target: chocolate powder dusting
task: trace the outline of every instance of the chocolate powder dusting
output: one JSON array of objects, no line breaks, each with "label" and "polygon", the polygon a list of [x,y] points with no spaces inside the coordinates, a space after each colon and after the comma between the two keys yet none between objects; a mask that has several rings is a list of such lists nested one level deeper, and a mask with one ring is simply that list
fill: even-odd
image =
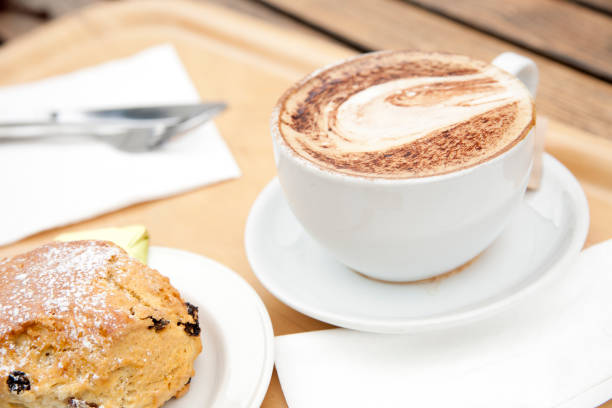
[{"label": "chocolate powder dusting", "polygon": [[[353,70],[358,71],[353,74],[348,73],[342,78],[334,77],[339,66],[312,79],[312,88],[305,99],[299,105],[291,117],[294,122],[290,125],[299,131],[306,131],[311,130],[314,118],[319,112],[320,107],[331,100],[339,105],[352,95],[367,88],[396,79],[411,77],[429,77],[467,75],[478,71],[474,68],[465,66],[454,62],[430,61],[400,61],[393,65],[379,64],[366,59],[362,61],[358,60],[354,62]],[[383,60],[383,55],[373,58]]]},{"label": "chocolate powder dusting", "polygon": [[[533,104],[526,89],[517,79],[489,64],[460,56],[397,51],[367,54],[337,65],[329,67],[306,78],[284,94],[278,105],[278,129],[280,136],[295,153],[323,168],[359,176],[389,178],[422,177],[446,173],[478,164],[504,152],[523,139],[534,124]],[[353,136],[340,121],[341,110],[352,97],[361,92],[393,82],[399,84],[389,94],[382,94],[382,101],[393,115],[402,115],[403,109],[415,108],[426,115],[413,114],[410,120],[420,121],[433,116],[434,122],[447,124],[413,137],[377,135],[384,142],[381,148],[370,148],[369,142]],[[355,116],[356,128],[370,110],[358,106]],[[446,110],[456,115],[444,120]],[[373,118],[374,123],[385,115]],[[372,98],[378,98],[375,91]]]},{"label": "chocolate powder dusting", "polygon": [[450,167],[454,166],[459,167],[464,163],[469,162],[473,156],[478,155],[483,146],[504,136],[503,127],[508,123],[513,121],[517,113],[516,104],[510,104],[497,109],[448,129],[431,133],[428,137],[413,143],[402,145],[382,152],[341,153],[334,155],[325,155],[309,148],[306,144],[302,144],[302,148],[313,157],[338,169],[354,169],[358,168],[371,173],[386,173],[409,172],[413,169],[419,169],[424,174],[429,175],[426,169],[434,163],[443,163]]}]

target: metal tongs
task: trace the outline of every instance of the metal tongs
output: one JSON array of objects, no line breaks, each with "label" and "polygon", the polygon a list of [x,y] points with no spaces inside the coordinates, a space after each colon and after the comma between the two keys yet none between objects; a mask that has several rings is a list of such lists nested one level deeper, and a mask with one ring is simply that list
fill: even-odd
[{"label": "metal tongs", "polygon": [[75,111],[61,110],[32,114],[18,119],[0,120],[0,140],[19,140],[69,135],[94,137],[110,144],[121,150],[132,152],[149,151],[161,146],[175,135],[183,133],[210,120],[226,108],[226,104],[220,102],[186,105],[177,105],[119,108]]}]

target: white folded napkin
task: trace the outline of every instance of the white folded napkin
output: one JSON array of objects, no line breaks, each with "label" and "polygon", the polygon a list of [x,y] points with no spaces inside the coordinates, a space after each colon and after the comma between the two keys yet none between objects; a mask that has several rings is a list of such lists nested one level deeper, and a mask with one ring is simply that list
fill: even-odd
[{"label": "white folded napkin", "polygon": [[517,307],[493,318],[457,328],[413,335],[382,335],[337,329],[276,337],[276,366],[284,393],[290,408],[361,407],[546,408],[552,407],[575,408],[592,408],[612,398],[612,240],[583,251],[575,266],[560,279]]},{"label": "white folded napkin", "polygon": [[[158,151],[143,153],[125,153],[102,142],[88,138],[64,140],[41,140],[22,142],[0,142],[0,245],[6,244],[43,230],[75,222],[136,203],[168,196],[220,181],[240,176],[240,170],[214,124],[210,122],[172,141]],[[21,116],[24,112],[44,109],[112,107],[116,106],[194,103],[201,100],[173,47],[167,44],[147,49],[133,56],[49,79],[27,84],[0,88],[0,110],[2,117]]]}]

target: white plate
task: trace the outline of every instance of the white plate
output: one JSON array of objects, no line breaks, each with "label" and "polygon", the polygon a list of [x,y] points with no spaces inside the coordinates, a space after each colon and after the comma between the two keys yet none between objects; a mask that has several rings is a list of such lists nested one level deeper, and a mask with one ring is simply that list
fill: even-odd
[{"label": "white plate", "polygon": [[197,359],[195,365],[196,373],[192,380],[189,392],[180,399],[169,401],[163,408],[233,408],[259,407],[267,391],[273,368],[273,331],[269,316],[263,303],[254,290],[237,274],[223,265],[199,255],[180,250],[160,247],[150,247],[148,264],[169,278],[173,286],[179,290],[184,299],[199,307],[200,324],[202,329],[203,352]]},{"label": "white plate", "polygon": [[565,167],[550,155],[543,157],[543,176],[541,189],[527,193],[524,202],[500,237],[468,267],[459,273],[436,282],[416,284],[395,284],[378,282],[364,277],[352,271],[336,260],[306,234],[291,212],[283,196],[278,180],[274,180],[262,191],[252,207],[247,223],[245,238],[248,259],[255,273],[264,286],[280,300],[302,313],[337,326],[365,331],[388,333],[406,333],[458,325],[491,315],[511,305],[550,279],[579,253],[585,241],[589,225],[588,204],[579,183]]}]

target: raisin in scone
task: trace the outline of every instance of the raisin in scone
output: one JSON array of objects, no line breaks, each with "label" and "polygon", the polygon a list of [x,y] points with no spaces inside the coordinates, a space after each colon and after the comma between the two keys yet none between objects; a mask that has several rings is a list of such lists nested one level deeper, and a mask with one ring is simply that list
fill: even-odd
[{"label": "raisin in scone", "polygon": [[193,362],[202,349],[197,307],[183,301],[166,277],[127,255],[125,251],[111,243],[102,241],[76,241],[51,243],[24,254],[0,261],[0,408],[64,408],[68,407],[129,408],[158,408],[170,399],[184,394],[194,373]]}]

